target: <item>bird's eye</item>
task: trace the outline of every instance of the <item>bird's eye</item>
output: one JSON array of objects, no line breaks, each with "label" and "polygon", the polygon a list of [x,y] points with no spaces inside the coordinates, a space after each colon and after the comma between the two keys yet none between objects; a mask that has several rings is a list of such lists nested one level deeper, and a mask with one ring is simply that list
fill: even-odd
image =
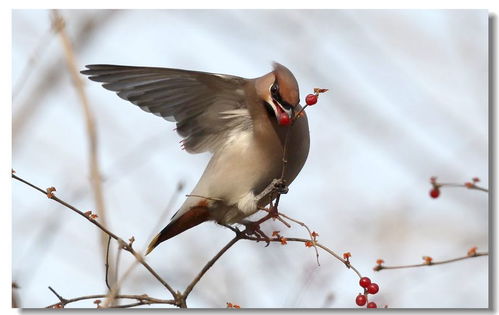
[{"label": "bird's eye", "polygon": [[275,82],[271,87],[271,91],[272,93],[276,93],[277,92],[279,87],[277,82]]}]

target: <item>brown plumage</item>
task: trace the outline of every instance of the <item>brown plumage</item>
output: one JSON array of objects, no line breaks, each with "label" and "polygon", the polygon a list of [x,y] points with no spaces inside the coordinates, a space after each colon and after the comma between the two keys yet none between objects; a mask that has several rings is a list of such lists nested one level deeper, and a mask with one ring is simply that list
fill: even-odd
[{"label": "brown plumage", "polygon": [[281,178],[283,150],[287,129],[290,133],[287,145],[287,164],[284,177],[288,184],[294,180],[305,163],[309,149],[309,134],[307,116],[303,116],[291,125],[285,125],[300,109],[298,84],[292,73],[285,66],[275,63],[273,71],[259,78],[247,79],[234,76],[176,69],[103,65],[90,65],[82,72],[92,80],[103,83],[105,88],[116,92],[122,98],[131,102],[144,110],[176,122],[179,135],[183,137],[185,150],[191,153],[210,151],[213,155],[198,183],[169,223],[150,243],[148,253],[160,243],[207,220],[213,220],[221,224],[241,223],[245,218],[270,202],[270,198],[256,200],[255,196],[262,192],[274,179]]}]

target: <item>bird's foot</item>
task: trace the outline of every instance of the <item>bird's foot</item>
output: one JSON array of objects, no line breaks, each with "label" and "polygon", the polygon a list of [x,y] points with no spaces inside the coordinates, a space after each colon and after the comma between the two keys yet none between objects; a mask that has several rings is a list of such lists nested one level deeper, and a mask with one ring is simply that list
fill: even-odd
[{"label": "bird's foot", "polygon": [[254,222],[250,221],[243,223],[246,228],[243,232],[244,233],[249,236],[255,236],[257,242],[261,241],[265,241],[266,243],[266,247],[269,246],[271,240],[270,239],[260,228],[260,220]]},{"label": "bird's foot", "polygon": [[274,219],[279,218],[278,210],[276,206],[272,206],[267,209],[261,209],[268,212],[265,216],[260,219],[256,221],[247,221],[242,223],[247,228],[242,232],[248,235],[253,235],[257,237],[257,241],[265,241],[267,247],[270,243],[271,239],[260,229],[260,225],[264,222],[270,219]]}]

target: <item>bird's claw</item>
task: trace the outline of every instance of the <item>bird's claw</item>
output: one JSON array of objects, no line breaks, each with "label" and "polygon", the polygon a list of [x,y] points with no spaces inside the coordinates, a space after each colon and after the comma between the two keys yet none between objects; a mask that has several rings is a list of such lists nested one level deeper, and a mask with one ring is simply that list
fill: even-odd
[{"label": "bird's claw", "polygon": [[244,224],[247,228],[242,232],[249,236],[255,236],[257,242],[261,241],[265,241],[266,242],[266,246],[265,247],[269,246],[270,242],[270,238],[260,229],[260,225],[259,222],[248,222]]}]

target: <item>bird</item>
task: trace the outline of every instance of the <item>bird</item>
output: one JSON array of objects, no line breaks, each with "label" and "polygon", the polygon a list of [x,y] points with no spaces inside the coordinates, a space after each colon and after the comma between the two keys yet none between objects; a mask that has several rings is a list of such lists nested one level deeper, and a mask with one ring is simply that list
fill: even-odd
[{"label": "bird", "polygon": [[146,255],[163,242],[203,222],[214,221],[225,226],[250,223],[246,218],[269,205],[276,196],[270,193],[257,200],[256,196],[260,194],[276,179],[282,178],[287,186],[291,184],[303,167],[309,153],[310,141],[308,120],[300,101],[298,82],[292,72],[281,64],[274,61],[272,71],[260,77],[249,79],[232,75],[168,68],[101,64],[86,65],[81,73],[93,81],[100,82],[105,89],[116,92],[119,97],[132,103],[146,111],[176,123],[176,131],[183,138],[182,147],[189,153],[211,152],[212,156],[198,182],[166,226],[151,241],[146,251]]}]

